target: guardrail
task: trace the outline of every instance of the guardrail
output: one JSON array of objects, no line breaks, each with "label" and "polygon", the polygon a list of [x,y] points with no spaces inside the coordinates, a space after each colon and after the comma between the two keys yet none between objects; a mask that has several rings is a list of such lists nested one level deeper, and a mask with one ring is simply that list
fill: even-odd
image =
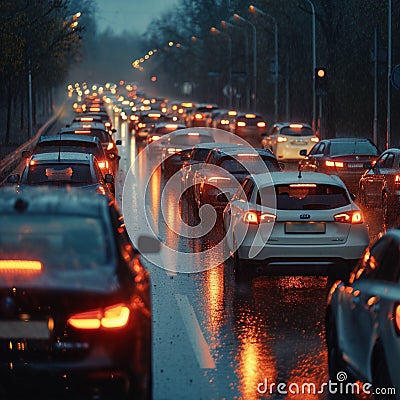
[{"label": "guardrail", "polygon": [[11,153],[7,155],[4,159],[0,161],[0,185],[2,185],[8,176],[18,165],[22,161],[21,158],[22,151],[31,150],[34,146],[38,140],[40,136],[46,133],[54,124],[60,116],[65,106],[64,102],[53,115],[42,125],[34,136]]}]

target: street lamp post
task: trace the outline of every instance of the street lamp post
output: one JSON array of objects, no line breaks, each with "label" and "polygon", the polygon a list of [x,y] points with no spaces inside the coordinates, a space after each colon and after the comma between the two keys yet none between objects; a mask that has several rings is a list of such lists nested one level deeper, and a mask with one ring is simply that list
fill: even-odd
[{"label": "street lamp post", "polygon": [[275,121],[279,121],[279,56],[278,51],[279,53],[278,38],[278,27],[276,18],[260,9],[252,5],[248,8],[250,12],[257,13],[272,19],[274,26],[274,85],[275,97],[274,101]]},{"label": "street lamp post", "polygon": [[255,25],[246,19],[239,15],[240,14],[234,13],[233,16],[235,20],[243,22],[248,24],[252,27],[253,33],[253,111],[256,112],[257,108],[257,38],[256,29]]},{"label": "street lamp post", "polygon": [[246,80],[245,78],[246,94],[246,110],[250,110],[250,94],[248,82],[249,67],[248,62],[249,57],[248,40],[248,33],[246,28],[243,28],[230,23],[222,19],[221,24],[222,28],[226,29],[230,28],[237,29],[243,31],[245,39],[245,74]]},{"label": "street lamp post", "polygon": [[[229,34],[225,33],[225,35],[227,38],[228,42],[227,51],[228,73],[228,90],[229,108],[232,108],[232,97],[233,93],[232,82],[232,40]],[[213,34],[223,34],[223,32],[214,27],[210,27],[210,32]]]}]

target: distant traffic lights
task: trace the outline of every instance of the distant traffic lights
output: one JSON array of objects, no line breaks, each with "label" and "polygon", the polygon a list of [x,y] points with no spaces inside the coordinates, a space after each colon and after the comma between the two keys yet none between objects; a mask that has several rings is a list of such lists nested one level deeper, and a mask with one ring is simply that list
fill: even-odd
[{"label": "distant traffic lights", "polygon": [[328,87],[328,81],[327,72],[326,68],[322,68],[320,67],[315,69],[315,79],[316,91],[317,95],[322,95],[326,94]]}]

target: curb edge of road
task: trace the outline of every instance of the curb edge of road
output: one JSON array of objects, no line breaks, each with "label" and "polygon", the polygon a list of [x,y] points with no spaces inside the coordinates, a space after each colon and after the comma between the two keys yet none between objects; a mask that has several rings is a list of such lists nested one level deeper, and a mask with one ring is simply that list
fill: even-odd
[{"label": "curb edge of road", "polygon": [[60,106],[52,116],[40,127],[35,135],[26,142],[20,146],[15,150],[4,157],[4,159],[0,161],[0,185],[4,184],[7,177],[16,167],[21,161],[21,155],[22,151],[29,150],[34,146],[41,135],[42,135],[50,129],[60,116],[65,107],[66,101],[60,105]]}]

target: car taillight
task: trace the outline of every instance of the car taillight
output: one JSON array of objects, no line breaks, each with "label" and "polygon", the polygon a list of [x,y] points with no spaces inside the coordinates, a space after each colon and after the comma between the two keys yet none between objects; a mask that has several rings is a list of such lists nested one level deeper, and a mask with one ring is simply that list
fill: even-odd
[{"label": "car taillight", "polygon": [[114,143],[113,142],[109,142],[107,146],[107,150],[111,150],[114,146]]},{"label": "car taillight", "polygon": [[283,136],[278,136],[277,138],[277,142],[280,143],[288,141],[288,138]]},{"label": "car taillight", "polygon": [[251,224],[270,223],[275,222],[276,218],[276,215],[267,212],[255,211],[246,211],[243,217],[243,221],[248,223]]},{"label": "car taillight", "polygon": [[238,127],[245,127],[246,125],[246,123],[241,121],[240,120],[237,124]]},{"label": "car taillight", "polygon": [[311,137],[310,141],[311,139],[311,143],[312,142],[318,143],[319,142],[319,138],[317,137]]},{"label": "car taillight", "polygon": [[362,224],[363,222],[363,217],[361,212],[359,211],[352,211],[348,212],[345,212],[334,215],[334,221],[337,222],[343,223],[358,224]]},{"label": "car taillight", "polygon": [[395,178],[395,183],[396,185],[400,185],[400,175],[396,175]]},{"label": "car taillight", "polygon": [[149,139],[149,141],[156,141],[161,139],[161,136],[155,135],[153,137],[152,135]]},{"label": "car taillight", "polygon": [[228,125],[229,124],[229,120],[223,119],[220,121],[221,125]]},{"label": "car taillight", "polygon": [[108,169],[109,165],[107,160],[105,161],[99,161],[98,164],[99,168],[102,169]]},{"label": "car taillight", "polygon": [[183,150],[180,148],[168,148],[167,150],[169,154],[176,154],[174,153],[179,152]]},{"label": "car taillight", "polygon": [[394,312],[393,319],[393,320],[395,324],[395,329],[397,334],[400,335],[400,304],[396,303],[398,304],[395,304],[393,314]]},{"label": "car taillight", "polygon": [[28,260],[0,260],[0,272],[10,273],[35,272],[41,272],[42,268],[42,264],[40,261]]},{"label": "car taillight", "polygon": [[104,187],[100,185],[96,190],[96,193],[103,195],[106,195],[106,192]]},{"label": "car taillight", "polygon": [[141,129],[146,127],[146,124],[144,123],[138,123],[138,128]]},{"label": "car taillight", "polygon": [[195,114],[195,119],[202,119],[203,117],[203,115],[201,114]]},{"label": "car taillight", "polygon": [[343,168],[344,167],[344,163],[340,161],[334,161],[326,160],[325,162],[325,166],[332,168],[333,167],[339,168]]},{"label": "car taillight", "polygon": [[101,328],[110,329],[121,328],[125,326],[128,322],[130,314],[130,310],[125,304],[118,304],[102,309],[98,309],[73,315],[67,320],[68,324],[77,329],[92,330]]},{"label": "car taillight", "polygon": [[257,125],[258,128],[265,128],[266,127],[266,123],[264,122],[258,122]]},{"label": "car taillight", "polygon": [[112,126],[111,125],[111,123],[109,122],[105,122],[105,126],[108,127]]}]

